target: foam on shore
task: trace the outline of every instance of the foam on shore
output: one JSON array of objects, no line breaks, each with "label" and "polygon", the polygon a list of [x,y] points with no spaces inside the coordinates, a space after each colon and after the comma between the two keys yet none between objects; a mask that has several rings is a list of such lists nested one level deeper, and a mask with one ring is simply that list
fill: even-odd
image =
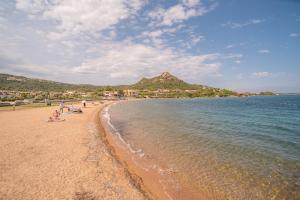
[{"label": "foam on shore", "polygon": [[[128,154],[125,156],[121,156],[121,159],[125,161],[130,164],[133,164],[135,169],[140,172],[136,173],[144,180],[150,182],[150,191],[152,185],[154,181],[155,183],[161,191],[156,190],[151,192],[159,194],[158,199],[164,199],[173,200],[175,197],[177,200],[176,194],[187,194],[183,196],[188,196],[190,192],[187,192],[184,187],[183,189],[176,179],[172,173],[176,173],[176,169],[161,166],[157,163],[152,161],[147,160],[147,156],[143,150],[139,148],[138,149],[134,148],[131,144],[124,139],[117,128],[112,124],[111,120],[111,116],[109,112],[111,107],[117,103],[115,103],[108,105],[100,112],[101,121],[104,122],[103,126],[107,133],[105,134],[111,134],[114,144],[109,144],[113,146],[117,145],[117,147],[122,149],[123,153]],[[196,199],[193,193],[190,199]]]}]

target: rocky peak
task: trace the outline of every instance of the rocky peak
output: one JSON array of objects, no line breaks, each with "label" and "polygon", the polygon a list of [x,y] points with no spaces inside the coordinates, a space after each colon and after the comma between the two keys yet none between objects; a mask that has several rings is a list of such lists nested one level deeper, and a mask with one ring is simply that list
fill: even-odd
[{"label": "rocky peak", "polygon": [[166,79],[171,77],[175,77],[168,72],[163,72],[161,75],[162,78],[166,78]]}]

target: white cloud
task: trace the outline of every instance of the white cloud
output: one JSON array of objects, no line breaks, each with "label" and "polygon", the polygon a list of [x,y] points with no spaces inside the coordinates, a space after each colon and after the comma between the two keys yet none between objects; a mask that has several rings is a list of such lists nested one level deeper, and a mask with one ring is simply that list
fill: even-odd
[{"label": "white cloud", "polygon": [[144,37],[155,38],[161,37],[164,34],[172,34],[178,31],[184,27],[184,25],[179,25],[173,28],[161,28],[150,31],[146,31],[142,32],[142,36]]},{"label": "white cloud", "polygon": [[262,54],[266,54],[270,53],[270,50],[266,49],[260,49],[262,50],[258,50],[257,52]]},{"label": "white cloud", "polygon": [[[168,35],[168,38],[173,37],[175,33],[184,27],[184,25],[178,25],[176,26],[171,28],[167,27],[161,28],[162,27],[153,30],[151,31],[149,30],[142,32],[140,36],[138,36],[138,38],[142,38],[144,42],[144,43],[148,43],[153,42],[151,44],[158,47],[162,47],[166,45],[165,44],[166,40],[162,37],[165,35]],[[192,37],[191,41],[194,43],[195,42],[194,40],[198,38]],[[200,41],[199,39],[198,43]]]},{"label": "white cloud", "polygon": [[262,78],[271,76],[271,73],[269,72],[256,72],[252,73],[253,76],[258,78]]},{"label": "white cloud", "polygon": [[48,1],[34,0],[16,0],[16,7],[17,9],[29,12],[31,14],[36,14],[40,12],[44,12],[42,11],[49,5]]},{"label": "white cloud", "polygon": [[265,20],[257,19],[251,19],[251,21],[250,19],[248,23],[251,24],[258,24],[263,22]]},{"label": "white cloud", "polygon": [[[173,24],[173,23],[180,22],[184,20],[188,19],[197,15],[197,11],[195,9],[191,8],[192,9],[187,9],[183,6],[179,4],[180,5],[176,5],[165,11],[164,14],[162,22],[163,25],[169,25],[169,26]],[[200,16],[203,13],[199,13]]]},{"label": "white cloud", "polygon": [[161,26],[171,26],[176,23],[179,23],[193,17],[200,16],[201,16],[214,9],[216,5],[217,4],[214,4],[210,7],[209,8],[202,5],[201,1],[197,0],[185,0],[167,9],[159,8],[153,11],[149,12],[148,16],[153,20],[155,21],[155,23]]},{"label": "white cloud", "polygon": [[64,68],[60,66],[54,65],[44,65],[32,64],[19,55],[14,55],[9,52],[0,50],[0,59],[2,65],[4,65],[0,67],[1,71],[7,73],[19,73],[17,74],[27,73],[40,75],[51,74],[56,74],[66,72],[68,71]]},{"label": "white cloud", "polygon": [[164,32],[161,30],[157,30],[155,31],[146,31],[142,33],[142,35],[147,37],[154,38],[160,37]]},{"label": "white cloud", "polygon": [[193,7],[198,5],[199,3],[200,5],[200,1],[198,0],[183,0],[183,4],[189,7]]},{"label": "white cloud", "polygon": [[144,76],[151,76],[156,75],[164,71],[170,71],[182,77],[200,77],[219,74],[219,69],[221,64],[217,61],[220,56],[216,54],[195,55],[195,56],[183,54],[175,52],[170,49],[162,49],[154,47],[150,47],[142,44],[126,43],[121,44],[119,43],[108,43],[104,46],[98,48],[106,50],[99,50],[97,58],[87,60],[77,67],[73,68],[73,71],[77,73],[101,73],[114,78],[134,78]]},{"label": "white cloud", "polygon": [[191,35],[191,40],[193,45],[195,45],[204,40],[205,39],[204,36],[200,35],[196,36],[195,35]]},{"label": "white cloud", "polygon": [[[159,74],[163,71],[168,71],[189,81],[199,81],[209,77],[221,77],[220,69],[222,59],[238,59],[241,55],[224,55],[216,53],[206,54],[192,53],[178,43],[179,38],[167,40],[172,37],[178,37],[175,33],[187,25],[180,23],[192,17],[200,16],[212,10],[217,4],[205,7],[199,0],[183,0],[169,8],[160,10],[164,12],[152,12],[158,14],[158,18],[154,17],[150,19],[148,15],[143,19],[139,12],[146,1],[142,0],[27,0],[16,0],[15,8],[17,9],[16,15],[21,16],[25,14],[30,17],[23,20],[24,26],[30,28],[34,32],[21,28],[27,34],[18,33],[27,37],[26,41],[30,41],[30,45],[18,43],[15,52],[26,52],[20,56],[28,60],[17,62],[18,66],[12,70],[32,74],[40,73],[53,75],[52,70],[64,77],[75,77],[77,79],[70,78],[71,81],[78,82],[82,80],[98,84],[109,83],[118,83],[127,84],[136,80],[143,76],[153,76]],[[188,39],[181,38],[184,44],[195,45],[205,39],[201,34],[192,32],[192,29],[184,29],[183,34],[187,34]],[[132,27],[124,23],[136,21],[134,32]],[[158,22],[160,26],[146,26],[152,22]],[[79,77],[95,77],[80,80]],[[12,31],[19,33],[16,28]]]},{"label": "white cloud", "polygon": [[224,27],[228,27],[234,29],[241,28],[246,26],[259,24],[264,22],[266,20],[260,19],[251,19],[247,21],[242,23],[232,22],[230,21],[223,24],[221,25]]},{"label": "white cloud", "polygon": [[17,0],[16,4],[16,8],[37,16],[41,16],[45,19],[49,19],[56,23],[56,30],[48,34],[48,38],[55,40],[61,39],[67,36],[80,34],[81,33],[93,33],[111,28],[123,20],[135,14],[143,5],[142,0],[101,0],[103,1],[95,0],[57,0],[50,3],[48,1],[30,0]]},{"label": "white cloud", "polygon": [[236,60],[234,61],[236,64],[240,64],[242,62],[240,60]]},{"label": "white cloud", "polygon": [[239,59],[243,57],[243,54],[225,54],[227,55],[223,55],[222,58],[225,59]]},{"label": "white cloud", "polygon": [[292,33],[288,35],[291,37],[299,37],[300,35],[300,33]]},{"label": "white cloud", "polygon": [[226,48],[229,48],[227,49],[232,48],[235,46],[232,44],[228,45],[227,44]]}]

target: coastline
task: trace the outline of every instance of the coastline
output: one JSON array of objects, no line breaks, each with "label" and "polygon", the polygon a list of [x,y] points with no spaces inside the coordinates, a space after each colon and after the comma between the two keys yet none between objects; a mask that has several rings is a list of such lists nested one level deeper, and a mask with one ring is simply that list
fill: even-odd
[{"label": "coastline", "polygon": [[[104,117],[103,112],[115,103],[110,103],[101,109],[98,114],[100,123],[99,126],[103,131],[98,131],[103,134],[102,137],[106,144],[109,148],[116,159],[120,161],[124,167],[124,168],[129,174],[129,178],[133,178],[135,182],[139,184],[138,188],[148,194],[151,198],[163,200],[184,199],[211,199],[224,199],[223,195],[208,192],[210,191],[194,191],[187,187],[183,185],[176,185],[178,184],[175,179],[174,172],[166,170],[162,170],[160,167],[165,167],[161,166],[156,168],[150,167],[147,170],[139,165],[138,161],[135,160],[134,150],[127,146],[124,146],[124,142],[120,135],[116,135],[111,129],[111,128]],[[170,181],[162,180],[161,173],[166,173],[171,180]],[[151,163],[143,163],[147,165]],[[117,103],[123,103],[121,102],[114,102]]]},{"label": "coastline", "polygon": [[[98,118],[97,120],[99,124],[99,133],[102,133],[102,139],[112,154],[124,167],[124,173],[128,175],[128,178],[134,181],[136,186],[147,196],[151,198],[148,199],[152,199],[171,200],[161,187],[159,187],[157,176],[153,181],[153,176],[149,178],[149,174],[144,173],[141,169],[138,168],[136,164],[132,161],[131,156],[128,152],[116,143],[113,137],[113,133],[110,131],[108,126],[103,118],[102,111],[110,106],[114,104],[113,103],[108,104],[99,111]],[[117,102],[120,103],[122,102]]]},{"label": "coastline", "polygon": [[125,176],[127,177],[131,184],[132,184],[148,199],[158,199],[155,196],[145,185],[142,178],[139,176],[132,170],[131,169],[128,164],[120,154],[118,147],[114,145],[109,134],[111,134],[105,127],[101,114],[105,108],[117,102],[110,102],[104,106],[99,110],[98,110],[97,114],[94,118],[94,121],[97,126],[98,132],[100,136],[102,141],[106,146],[109,153],[123,168]]},{"label": "coastline", "polygon": [[139,177],[129,172],[120,161],[116,159],[111,152],[113,151],[108,148],[101,138],[101,124],[95,123],[99,118],[98,114],[105,105],[89,105],[83,110],[83,114],[65,114],[61,117],[67,120],[60,122],[46,122],[49,116],[57,107],[48,107],[28,109],[12,111],[4,111],[0,113],[1,138],[0,145],[0,199],[73,199],[77,200],[82,199],[151,199],[151,196],[147,193]]}]

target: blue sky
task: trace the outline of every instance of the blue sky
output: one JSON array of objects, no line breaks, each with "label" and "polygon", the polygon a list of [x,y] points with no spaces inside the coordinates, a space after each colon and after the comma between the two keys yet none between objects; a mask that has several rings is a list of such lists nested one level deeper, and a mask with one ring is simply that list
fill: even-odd
[{"label": "blue sky", "polygon": [[133,0],[0,0],[0,72],[72,83],[89,83],[99,85],[131,84],[137,81],[142,77],[151,77],[167,71],[190,83],[196,83],[242,91],[256,91],[269,90],[277,92],[300,92],[300,1],[292,0],[183,0],[177,1]]}]

